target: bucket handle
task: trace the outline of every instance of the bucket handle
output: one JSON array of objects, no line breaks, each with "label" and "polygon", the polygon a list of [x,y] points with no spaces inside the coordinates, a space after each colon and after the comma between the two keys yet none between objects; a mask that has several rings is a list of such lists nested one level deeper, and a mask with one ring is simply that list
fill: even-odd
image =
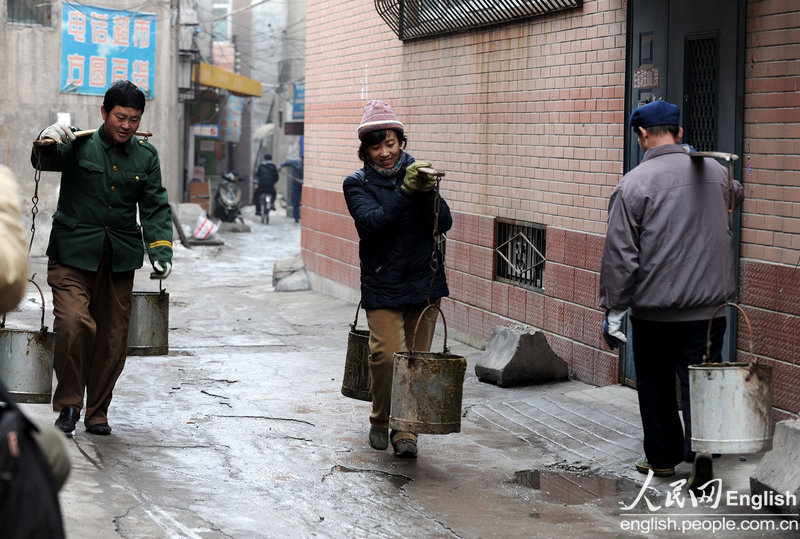
[{"label": "bucket handle", "polygon": [[351,324],[351,331],[355,331],[358,323],[359,310],[361,309],[361,301],[359,301],[359,302],[356,309],[354,321]]},{"label": "bucket handle", "polygon": [[428,309],[435,308],[439,313],[442,318],[444,331],[443,354],[449,354],[450,351],[447,345],[447,329],[446,320],[442,310],[439,306],[433,303],[429,303],[420,314],[416,324],[412,340],[412,345],[409,352],[413,354],[416,342],[416,335],[420,324],[423,318],[425,313]]},{"label": "bucket handle", "polygon": [[[43,293],[41,289],[38,284],[34,280],[35,274],[33,274],[31,278],[27,280],[36,287],[39,292],[42,302],[41,311],[40,332],[42,335],[47,333],[48,328],[44,325],[45,315],[45,301]],[[6,313],[4,313],[2,319],[0,322],[0,328],[5,328],[6,317]]]},{"label": "bucket handle", "polygon": [[757,361],[754,351],[753,329],[749,318],[741,306],[735,303],[729,302],[725,302],[714,310],[709,321],[709,324],[707,334],[706,351],[703,357],[703,363],[705,364],[709,363],[711,342],[711,334],[712,324],[716,315],[721,308],[729,306],[734,307],[742,314],[747,324],[749,333],[750,351],[751,358],[750,363],[750,371],[752,373]]}]

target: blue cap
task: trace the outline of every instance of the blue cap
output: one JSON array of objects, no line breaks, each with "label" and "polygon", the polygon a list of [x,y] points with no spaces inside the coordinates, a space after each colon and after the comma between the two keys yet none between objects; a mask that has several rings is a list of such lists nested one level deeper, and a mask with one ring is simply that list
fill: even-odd
[{"label": "blue cap", "polygon": [[654,101],[636,109],[630,116],[630,124],[633,129],[640,127],[648,128],[646,127],[673,125],[678,126],[680,121],[680,110],[678,106],[664,101]]}]

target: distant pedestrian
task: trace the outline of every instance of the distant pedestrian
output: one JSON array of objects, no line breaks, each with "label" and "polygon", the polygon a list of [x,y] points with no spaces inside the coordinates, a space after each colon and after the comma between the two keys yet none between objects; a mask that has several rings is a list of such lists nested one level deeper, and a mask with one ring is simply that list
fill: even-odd
[{"label": "distant pedestrian", "polygon": [[[680,143],[684,131],[679,127],[680,111],[676,105],[657,100],[635,110],[629,120],[644,154],[642,163],[625,175],[612,192],[608,212],[608,222],[600,276],[600,306],[606,310],[603,335],[612,350],[627,340],[622,324],[627,308],[631,309],[630,319],[637,389],[644,434],[644,457],[635,464],[638,471],[663,476],[673,475],[677,463],[696,459],[691,447],[691,419],[687,367],[701,362],[706,348],[707,332],[712,313],[736,293],[734,269],[730,264],[731,234],[728,210],[743,203],[743,187],[734,180],[730,191],[726,168],[711,158],[693,158]],[[719,361],[726,324],[724,309],[719,309],[711,327],[711,361]],[[711,476],[710,456],[698,454],[694,472]],[[679,417],[675,391],[676,371],[680,381],[684,428]]]},{"label": "distant pedestrian", "polygon": [[[359,253],[361,272],[361,302],[365,310],[370,333],[369,339],[372,406],[370,421],[369,443],[374,449],[385,450],[390,439],[396,456],[405,458],[417,456],[417,433],[395,431],[388,433],[392,385],[394,353],[408,350],[413,344],[415,325],[429,301],[437,306],[441,297],[449,295],[443,264],[439,264],[434,276],[431,267],[431,252],[441,253],[434,249],[433,231],[435,215],[434,209],[436,182],[434,177],[419,169],[432,166],[427,162],[416,162],[412,156],[404,151],[407,141],[403,126],[388,103],[373,99],[366,104],[358,134],[361,143],[358,151],[363,167],[347,177],[343,184],[344,197],[359,236]],[[430,350],[438,314],[435,309],[429,309],[419,326],[414,344],[416,351]],[[452,227],[452,220],[448,204],[439,198],[438,231],[444,233]]]},{"label": "distant pedestrian", "polygon": [[303,158],[299,159],[290,159],[283,161],[280,165],[280,169],[288,168],[287,174],[291,184],[291,192],[293,208],[293,216],[296,223],[300,221],[300,213],[303,179]]},{"label": "distant pedestrian", "polygon": [[275,210],[276,191],[275,186],[279,177],[279,172],[275,164],[273,163],[271,154],[265,154],[263,158],[263,162],[258,166],[256,175],[258,184],[253,196],[255,203],[256,215],[262,215],[261,199],[261,195],[265,194],[269,196],[269,207],[262,210],[265,211]]},{"label": "distant pedestrian", "polygon": [[100,111],[104,123],[90,136],[78,138],[67,124],[57,123],[46,128],[38,138],[54,140],[57,144],[34,146],[30,162],[43,170],[62,172],[57,210],[54,215],[48,249],[48,282],[53,292],[54,330],[56,336],[54,366],[58,382],[53,399],[53,408],[60,413],[54,425],[68,434],[74,430],[86,397],[84,423],[88,433],[100,435],[111,434],[107,414],[115,384],[125,365],[135,270],[143,265],[143,238],[156,276],[164,280],[172,270],[172,218],[166,190],[162,184],[158,153],[150,143],[134,137],[145,109],[145,94],[130,81],[117,81],[107,90]]}]

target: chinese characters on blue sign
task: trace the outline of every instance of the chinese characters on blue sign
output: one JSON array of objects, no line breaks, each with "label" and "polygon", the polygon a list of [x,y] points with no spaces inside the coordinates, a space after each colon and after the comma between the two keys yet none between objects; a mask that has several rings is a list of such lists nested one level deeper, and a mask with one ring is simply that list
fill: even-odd
[{"label": "chinese characters on blue sign", "polygon": [[239,142],[241,135],[241,119],[244,101],[241,97],[230,95],[221,107],[219,111],[220,140],[234,143]]},{"label": "chinese characters on blue sign", "polygon": [[155,73],[156,15],[64,3],[62,7],[62,41],[60,92],[94,95],[104,95],[108,87],[117,80],[129,80],[140,88],[147,98],[152,99]]},{"label": "chinese characters on blue sign", "polygon": [[293,86],[293,103],[292,120],[304,120],[305,98],[305,83],[295,83]]}]

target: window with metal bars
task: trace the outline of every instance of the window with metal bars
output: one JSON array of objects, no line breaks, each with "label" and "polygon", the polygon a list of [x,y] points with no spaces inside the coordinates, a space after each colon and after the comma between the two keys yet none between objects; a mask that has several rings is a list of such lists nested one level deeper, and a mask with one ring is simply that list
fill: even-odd
[{"label": "window with metal bars", "polygon": [[7,0],[6,22],[13,24],[17,24],[47,26],[51,25],[52,0]]},{"label": "window with metal bars", "polygon": [[716,151],[716,124],[719,62],[718,53],[718,38],[714,36],[688,39],[685,48],[684,109],[684,141],[690,144],[698,151]]},{"label": "window with metal bars", "polygon": [[379,14],[401,40],[408,40],[443,34],[524,19],[564,10],[582,7],[583,0],[401,0],[375,0],[375,7]]},{"label": "window with metal bars", "polygon": [[496,225],[496,265],[495,276],[497,280],[514,284],[527,288],[540,290],[544,288],[546,253],[546,226],[540,224],[498,219]]}]

